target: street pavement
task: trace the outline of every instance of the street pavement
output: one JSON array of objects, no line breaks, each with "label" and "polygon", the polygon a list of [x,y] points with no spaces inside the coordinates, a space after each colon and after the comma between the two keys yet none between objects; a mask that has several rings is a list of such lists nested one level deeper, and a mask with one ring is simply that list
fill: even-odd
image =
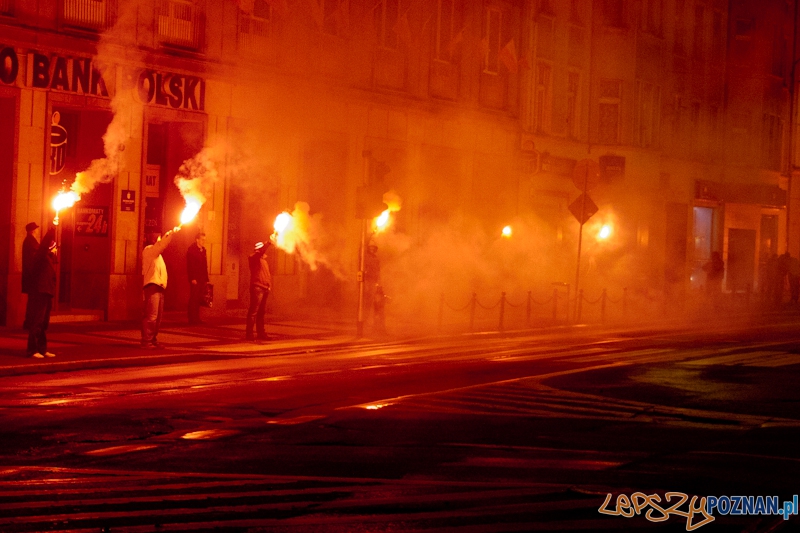
[{"label": "street pavement", "polygon": [[635,336],[639,332],[659,331],[667,335],[673,332],[725,330],[762,324],[769,325],[800,326],[800,309],[788,306],[776,311],[762,312],[754,310],[713,317],[701,314],[663,316],[642,321],[580,324],[537,322],[528,327],[499,332],[493,321],[477,324],[474,332],[466,331],[466,326],[441,332],[434,325],[418,324],[389,324],[389,334],[376,336],[367,328],[363,336],[358,338],[355,318],[335,312],[318,311],[290,316],[273,314],[268,316],[265,325],[268,341],[245,341],[245,317],[235,311],[227,316],[206,318],[201,325],[188,325],[183,312],[166,312],[157,340],[163,347],[156,349],[141,349],[140,344],[140,323],[135,321],[104,322],[100,321],[68,321],[64,316],[51,324],[47,332],[49,351],[57,354],[56,358],[36,359],[25,357],[27,331],[20,328],[0,327],[0,376],[7,375],[114,366],[145,366],[164,363],[171,359],[208,355],[285,354],[350,345],[358,345],[376,342],[399,342],[454,339],[491,336],[542,335],[550,339],[605,335]]},{"label": "street pavement", "polygon": [[[621,325],[545,325],[524,331],[437,334],[394,324],[388,337],[356,339],[354,322],[338,315],[270,316],[267,342],[245,342],[242,318],[225,317],[201,326],[185,326],[182,314],[168,315],[159,337],[164,349],[141,350],[137,323],[56,323],[50,333],[55,359],[24,359],[25,333],[6,329],[0,354],[4,393],[0,413],[0,531],[296,531],[593,531],[686,530],[686,525],[675,517],[663,528],[646,520],[603,516],[597,511],[607,493],[680,491],[695,494],[794,494],[798,472],[796,411],[797,313],[788,309],[770,314],[689,317]],[[780,517],[720,517],[708,530],[739,532],[791,531]]]}]

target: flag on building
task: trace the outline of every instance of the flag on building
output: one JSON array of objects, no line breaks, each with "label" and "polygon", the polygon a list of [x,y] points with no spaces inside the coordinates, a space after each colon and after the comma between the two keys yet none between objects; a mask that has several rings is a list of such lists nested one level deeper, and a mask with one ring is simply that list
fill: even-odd
[{"label": "flag on building", "polygon": [[464,29],[462,26],[461,30],[453,36],[448,45],[448,55],[452,57],[454,53],[457,46],[463,41],[464,35]]},{"label": "flag on building", "polygon": [[519,67],[515,49],[514,40],[512,39],[500,50],[499,58],[503,63],[510,73],[517,73]]}]

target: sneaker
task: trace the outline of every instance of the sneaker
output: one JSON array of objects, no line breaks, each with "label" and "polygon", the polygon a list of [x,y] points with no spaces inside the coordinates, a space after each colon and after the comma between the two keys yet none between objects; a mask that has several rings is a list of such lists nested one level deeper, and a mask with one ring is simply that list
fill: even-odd
[{"label": "sneaker", "polygon": [[153,341],[152,344],[152,348],[163,348],[164,346],[160,343],[157,341]]},{"label": "sneaker", "polygon": [[31,358],[35,358],[40,359],[44,358],[45,356],[38,352],[31,355],[30,356]]},{"label": "sneaker", "polygon": [[45,354],[44,355],[49,358],[57,356],[56,355],[56,354],[49,352],[45,352]]},{"label": "sneaker", "polygon": [[151,349],[155,347],[150,344],[146,343],[141,343],[140,346],[141,349]]}]

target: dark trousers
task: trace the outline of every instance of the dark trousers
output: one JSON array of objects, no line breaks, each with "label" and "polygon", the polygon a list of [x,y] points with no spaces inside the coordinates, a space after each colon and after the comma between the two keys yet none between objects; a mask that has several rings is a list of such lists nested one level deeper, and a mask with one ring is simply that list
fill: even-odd
[{"label": "dark trousers", "polygon": [[164,289],[154,284],[149,284],[143,288],[144,297],[142,325],[141,342],[144,345],[155,344],[157,341],[157,335],[159,330],[164,304]]},{"label": "dark trousers", "polygon": [[31,320],[32,304],[32,299],[29,293],[26,302],[26,308],[24,321],[23,325],[23,329],[28,330],[30,329]]},{"label": "dark trousers", "polygon": [[188,323],[193,324],[200,323],[200,313],[201,301],[206,288],[206,283],[198,283],[196,284],[190,284],[190,291],[188,303]]},{"label": "dark trousers", "polygon": [[40,293],[32,293],[28,295],[28,322],[29,332],[27,348],[27,355],[31,356],[36,353],[44,355],[47,351],[47,347],[46,330],[48,329],[52,305],[52,295]]},{"label": "dark trousers", "polygon": [[251,285],[250,292],[250,302],[247,316],[246,329],[246,335],[248,339],[253,339],[253,326],[255,326],[258,337],[265,337],[264,319],[266,304],[269,293],[269,289]]}]

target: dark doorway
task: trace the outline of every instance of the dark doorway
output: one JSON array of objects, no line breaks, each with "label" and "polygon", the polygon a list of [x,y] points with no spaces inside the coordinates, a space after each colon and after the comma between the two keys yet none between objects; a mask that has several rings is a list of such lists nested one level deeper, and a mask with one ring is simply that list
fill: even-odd
[{"label": "dark doorway", "polygon": [[[58,306],[59,310],[72,309],[106,310],[110,270],[111,222],[113,187],[111,183],[113,176],[98,176],[92,190],[83,194],[80,201],[60,215],[59,238],[60,243],[59,262],[59,291]],[[92,161],[105,157],[103,137],[112,119],[112,113],[104,110],[81,110],[65,107],[53,107],[50,128],[54,134],[51,138],[49,172],[49,189],[50,197],[45,199],[46,204],[62,188],[69,188],[78,173],[88,169]]]},{"label": "dark doorway", "polygon": [[15,98],[0,98],[0,116],[9,118],[0,122],[0,324],[5,325],[7,320],[8,280],[11,266],[10,239],[12,234],[11,225],[11,208],[15,144],[14,140],[15,132],[15,121],[12,117],[16,116],[15,108],[16,104]]},{"label": "dark doorway", "polygon": [[[165,165],[162,166],[162,174],[160,182],[160,198],[162,202],[162,233],[178,225],[180,220],[180,215],[186,204],[174,181],[183,162],[197,155],[203,147],[205,126],[199,122],[169,122],[166,129],[166,138]],[[188,275],[186,269],[186,253],[190,245],[194,242],[196,233],[204,227],[203,212],[192,223],[187,225],[175,237],[162,255],[166,264],[168,273],[168,288],[165,294],[165,309],[171,311],[186,309],[189,295]]]},{"label": "dark doorway", "polygon": [[751,289],[754,277],[754,269],[756,246],[756,230],[736,229],[732,228],[728,230],[728,253],[727,288],[734,292]]},{"label": "dark doorway", "polygon": [[665,265],[665,291],[669,295],[684,289],[683,283],[686,279],[687,244],[688,226],[688,204],[671,203],[666,205]]}]

